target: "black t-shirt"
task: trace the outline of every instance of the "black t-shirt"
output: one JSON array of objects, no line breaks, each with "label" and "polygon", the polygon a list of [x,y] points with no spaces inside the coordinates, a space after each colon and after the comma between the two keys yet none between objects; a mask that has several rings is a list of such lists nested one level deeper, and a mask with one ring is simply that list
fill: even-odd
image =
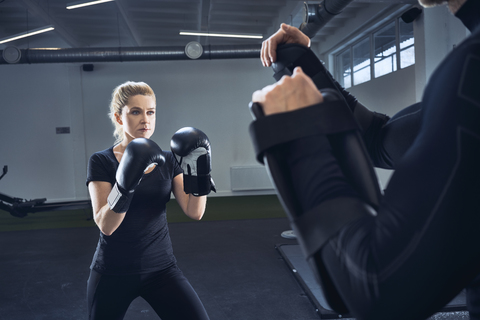
[{"label": "black t-shirt", "polygon": [[[162,167],[157,166],[152,172],[145,174],[136,189],[130,206],[122,223],[112,235],[107,236],[100,231],[100,237],[92,263],[91,268],[103,274],[120,275],[146,273],[164,269],[176,263],[169,235],[166,213],[166,203],[170,200],[173,178],[182,172],[170,151],[164,151],[165,163]],[[113,186],[115,182],[115,175],[119,164],[113,152],[113,147],[93,154],[89,161],[87,173],[87,184],[92,181],[101,181],[110,182]]]}]

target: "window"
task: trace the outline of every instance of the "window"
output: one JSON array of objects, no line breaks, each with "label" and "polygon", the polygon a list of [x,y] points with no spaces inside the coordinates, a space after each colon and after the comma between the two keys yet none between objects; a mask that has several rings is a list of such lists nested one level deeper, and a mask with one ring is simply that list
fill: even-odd
[{"label": "window", "polygon": [[347,88],[369,81],[372,77],[377,78],[390,73],[397,71],[398,68],[405,68],[415,63],[415,58],[413,24],[404,22],[398,18],[391,21],[367,35],[363,37],[357,42],[351,44],[335,55],[335,76],[337,80],[343,87]]},{"label": "window", "polygon": [[371,39],[367,38],[352,47],[353,54],[353,80],[354,86],[370,80],[371,79],[370,62],[370,40]]},{"label": "window", "polygon": [[351,75],[351,64],[350,49],[346,50],[337,56],[336,66],[337,66],[339,76],[336,77],[338,82],[345,88],[348,88],[352,86]]},{"label": "window", "polygon": [[379,77],[386,74],[393,72],[397,70],[396,37],[396,32],[395,21],[385,27],[379,31],[373,34],[374,44],[374,61],[375,65],[374,70],[375,78]]},{"label": "window", "polygon": [[404,22],[400,18],[399,23],[399,30],[400,52],[400,64],[401,68],[404,68],[414,64],[415,62],[414,38],[413,29],[413,24],[408,24]]}]

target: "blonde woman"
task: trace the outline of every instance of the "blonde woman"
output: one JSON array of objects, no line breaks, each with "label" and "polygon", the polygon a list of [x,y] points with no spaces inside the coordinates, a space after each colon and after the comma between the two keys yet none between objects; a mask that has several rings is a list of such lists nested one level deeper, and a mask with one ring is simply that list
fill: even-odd
[{"label": "blonde woman", "polygon": [[[89,320],[115,320],[123,318],[131,302],[138,297],[145,298],[162,320],[175,319],[209,319],[204,307],[196,293],[177,265],[173,252],[166,217],[166,205],[172,192],[186,215],[195,220],[200,220],[204,214],[206,203],[206,196],[214,187],[210,185],[199,191],[197,185],[192,186],[195,192],[185,193],[184,176],[180,162],[196,163],[198,159],[203,159],[202,165],[209,167],[196,169],[209,177],[210,161],[210,150],[204,146],[200,150],[207,149],[208,161],[204,152],[201,156],[195,155],[199,149],[197,140],[191,142],[199,135],[185,134],[180,137],[176,134],[173,139],[182,147],[188,144],[187,152],[180,155],[161,150],[150,138],[155,130],[156,110],[156,99],[153,90],[144,82],[125,82],[113,91],[110,107],[110,116],[115,128],[116,144],[108,149],[93,154],[88,163],[87,184],[92,202],[95,221],[100,230],[100,238],[93,259],[87,287]],[[203,144],[208,143],[208,139],[202,139]]]}]

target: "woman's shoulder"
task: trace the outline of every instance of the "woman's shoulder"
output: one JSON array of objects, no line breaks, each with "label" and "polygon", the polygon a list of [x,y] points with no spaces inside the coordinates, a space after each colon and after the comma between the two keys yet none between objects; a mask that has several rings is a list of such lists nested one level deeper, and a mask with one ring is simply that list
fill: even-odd
[{"label": "woman's shoulder", "polygon": [[175,160],[174,157],[173,153],[170,151],[166,150],[162,150],[164,156],[167,161],[167,157],[170,160]]},{"label": "woman's shoulder", "polygon": [[99,151],[96,152],[91,155],[90,159],[108,161],[112,161],[116,159],[113,150],[113,146],[109,147],[109,148]]},{"label": "woman's shoulder", "polygon": [[87,186],[90,181],[105,181],[109,182],[113,185],[115,181],[115,174],[118,164],[118,163],[113,152],[113,147],[100,151],[93,153],[90,158],[87,169]]}]

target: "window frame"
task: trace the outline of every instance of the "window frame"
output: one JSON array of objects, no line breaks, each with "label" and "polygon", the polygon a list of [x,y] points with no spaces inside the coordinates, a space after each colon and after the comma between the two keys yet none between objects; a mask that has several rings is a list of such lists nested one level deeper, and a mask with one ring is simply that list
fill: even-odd
[{"label": "window frame", "polygon": [[[411,64],[405,67],[402,67],[401,62],[401,52],[413,47],[415,51],[415,37],[412,45],[402,49],[400,47],[400,17],[397,16],[396,18],[390,19],[370,31],[365,35],[358,38],[354,41],[340,48],[333,56],[334,70],[335,78],[340,80],[345,83],[343,68],[344,65],[339,66],[339,57],[349,50],[350,61],[349,65],[350,73],[350,81],[351,87],[362,84],[400,70],[411,66],[415,65],[415,61]],[[395,59],[396,63],[396,70],[394,71],[383,74],[377,77],[375,75],[375,47],[374,34],[375,34],[393,22],[395,22],[395,37],[396,55]],[[365,40],[365,39],[369,39],[370,45],[370,80],[357,84],[355,84],[353,58],[353,47]]]}]

